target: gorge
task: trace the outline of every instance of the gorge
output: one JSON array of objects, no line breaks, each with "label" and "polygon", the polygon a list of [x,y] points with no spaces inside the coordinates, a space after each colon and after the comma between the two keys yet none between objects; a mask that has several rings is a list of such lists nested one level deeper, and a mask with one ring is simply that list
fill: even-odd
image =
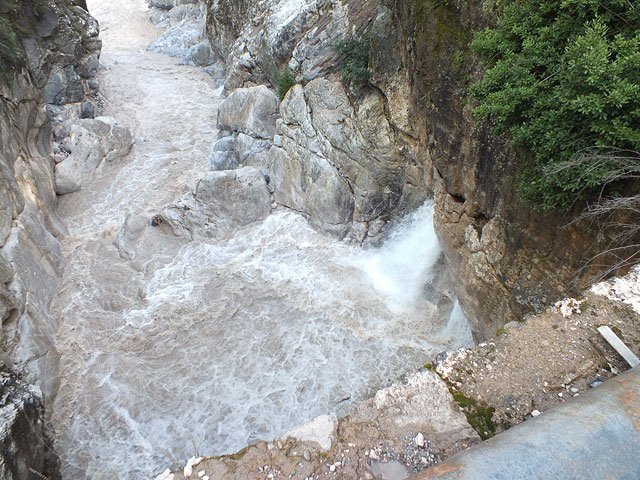
[{"label": "gorge", "polygon": [[[220,458],[218,478],[279,478],[275,468],[250,471],[271,450],[284,450],[291,459],[289,478],[315,478],[325,449],[311,450],[296,428],[319,416],[331,425],[331,447],[366,454],[371,470],[361,464],[349,474],[342,461],[343,478],[362,473],[388,479],[404,449],[405,465],[395,467],[400,479],[480,440],[448,393],[454,387],[430,371],[412,372],[431,363],[437,354],[491,339],[504,325],[545,308],[588,281],[574,275],[593,247],[596,230],[563,214],[533,214],[515,192],[516,156],[486,124],[473,116],[466,89],[482,68],[469,49],[470,33],[492,23],[491,13],[477,1],[295,0],[228,1],[144,0],[17,2],[0,0],[0,14],[22,25],[8,40],[15,41],[16,58],[4,55],[0,118],[2,130],[0,246],[0,314],[3,320],[2,361],[21,398],[43,441],[36,449],[7,441],[7,478],[57,478],[57,454],[62,478],[182,478],[163,469],[181,467],[189,457],[242,453]],[[344,80],[335,44],[345,38],[366,38],[371,76],[363,86]],[[595,361],[580,372],[586,378],[601,367]],[[423,420],[410,417],[411,409],[428,410]],[[388,450],[363,447],[374,441]],[[276,95],[288,74],[291,82]]]}]

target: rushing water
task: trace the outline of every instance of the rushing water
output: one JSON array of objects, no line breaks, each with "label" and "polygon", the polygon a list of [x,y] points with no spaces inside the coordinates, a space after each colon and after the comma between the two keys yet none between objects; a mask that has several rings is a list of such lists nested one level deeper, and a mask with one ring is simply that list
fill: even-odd
[{"label": "rushing water", "polygon": [[132,127],[139,140],[122,165],[105,168],[90,189],[61,198],[60,211],[71,230],[63,245],[68,262],[61,292],[53,308],[62,321],[56,345],[61,355],[60,389],[53,408],[57,450],[62,459],[64,478],[148,478],[194,454],[217,454],[235,451],[254,440],[272,438],[322,413],[340,412],[440,350],[471,342],[465,319],[455,308],[450,322],[436,321],[436,307],[423,295],[440,254],[432,225],[432,207],[429,203],[398,224],[382,248],[366,251],[317,233],[298,214],[279,209],[266,220],[238,231],[228,239],[214,242],[185,242],[164,229],[145,226],[135,235],[119,236],[122,226],[148,219],[167,203],[191,189],[206,167],[206,155],[212,141],[219,95],[210,78],[196,69],[177,65],[175,60],[144,50],[156,33],[146,21],[143,0],[92,0],[88,6],[102,23],[104,44],[102,81],[109,103],[108,112]]}]

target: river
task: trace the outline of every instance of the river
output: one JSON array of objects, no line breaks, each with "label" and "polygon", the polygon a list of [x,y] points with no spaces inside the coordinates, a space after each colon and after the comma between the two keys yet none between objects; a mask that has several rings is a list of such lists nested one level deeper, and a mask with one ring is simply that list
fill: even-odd
[{"label": "river", "polygon": [[[144,0],[89,0],[89,9],[100,22],[104,44],[100,77],[107,113],[132,129],[136,141],[129,156],[118,165],[103,166],[92,186],[60,198],[59,212],[70,230],[62,245],[68,265],[53,310],[61,324],[55,345],[60,355],[60,387],[52,411],[64,479],[149,479],[169,466],[181,465],[189,456],[231,453],[256,440],[275,438],[297,425],[326,412],[346,413],[352,405],[440,351],[470,343],[471,337],[463,316],[454,314],[449,322],[436,315],[436,306],[425,293],[441,254],[432,225],[432,207],[429,203],[397,224],[382,248],[365,250],[316,232],[299,214],[278,207],[265,221],[242,228],[226,239],[192,243],[148,222],[162,207],[192,189],[208,167],[207,157],[216,133],[217,108],[222,99],[213,79],[198,68],[178,65],[178,60],[145,50],[158,33],[148,20]],[[134,236],[121,235],[124,224],[148,223]]]}]

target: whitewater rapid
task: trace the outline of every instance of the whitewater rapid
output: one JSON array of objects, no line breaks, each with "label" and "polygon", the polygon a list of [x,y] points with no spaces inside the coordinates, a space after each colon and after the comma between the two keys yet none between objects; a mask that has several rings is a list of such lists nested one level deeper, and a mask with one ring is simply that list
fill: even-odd
[{"label": "whitewater rapid", "polygon": [[[60,356],[60,388],[53,407],[56,443],[65,479],[152,478],[168,466],[182,465],[189,456],[231,453],[258,439],[272,439],[320,414],[347,412],[352,405],[443,350],[471,343],[467,322],[456,306],[450,316],[437,311],[430,284],[441,256],[432,222],[433,208],[430,202],[397,224],[381,248],[365,250],[318,233],[298,214],[280,208],[264,221],[239,230],[226,240],[192,243],[174,236],[168,229],[151,227],[148,221],[165,205],[192,189],[207,167],[207,155],[215,135],[216,112],[221,99],[212,79],[201,71],[144,49],[157,33],[147,20],[144,0],[92,0],[88,7],[101,23],[104,43],[101,82],[107,100],[107,113],[133,128],[136,144],[121,165],[104,167],[92,187],[61,198],[59,210],[70,230],[62,245],[68,262],[60,293],[52,308],[62,323],[55,343]],[[123,225],[139,222],[146,226],[134,237],[123,235]]]}]

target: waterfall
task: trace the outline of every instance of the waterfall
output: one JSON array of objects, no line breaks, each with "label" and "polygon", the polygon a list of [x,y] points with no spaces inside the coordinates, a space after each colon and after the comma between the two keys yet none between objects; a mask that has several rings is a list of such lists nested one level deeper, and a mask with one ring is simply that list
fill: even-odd
[{"label": "waterfall", "polygon": [[425,284],[432,276],[432,270],[441,254],[433,224],[433,205],[431,201],[427,201],[423,206],[403,220],[391,233],[381,248],[359,255],[359,265],[366,273],[374,289],[386,298],[387,304],[391,310],[399,312],[414,306]]}]

